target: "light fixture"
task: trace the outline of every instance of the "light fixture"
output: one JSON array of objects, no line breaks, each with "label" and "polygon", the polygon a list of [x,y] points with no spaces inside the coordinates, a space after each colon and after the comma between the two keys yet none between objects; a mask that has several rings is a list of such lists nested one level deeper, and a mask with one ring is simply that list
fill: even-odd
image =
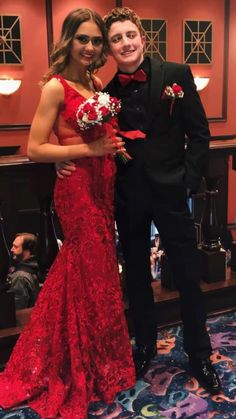
[{"label": "light fixture", "polygon": [[21,80],[17,79],[14,79],[6,77],[0,77],[0,94],[5,95],[10,95],[17,91],[19,88],[21,84]]},{"label": "light fixture", "polygon": [[210,80],[210,78],[208,77],[201,77],[197,76],[195,77],[194,78],[194,82],[196,86],[198,92],[199,91],[200,91],[204,89],[208,84]]}]

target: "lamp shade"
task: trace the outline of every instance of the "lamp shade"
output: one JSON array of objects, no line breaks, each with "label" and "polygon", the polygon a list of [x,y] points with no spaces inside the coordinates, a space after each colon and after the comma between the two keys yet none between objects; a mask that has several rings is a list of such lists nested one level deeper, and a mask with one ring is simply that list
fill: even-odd
[{"label": "lamp shade", "polygon": [[194,81],[198,92],[199,91],[200,91],[204,89],[208,84],[210,80],[210,78],[206,77],[202,77],[196,76],[195,78],[194,76]]},{"label": "lamp shade", "polygon": [[21,84],[21,80],[19,80],[8,78],[0,78],[0,94],[5,95],[10,95],[17,91],[19,88]]}]

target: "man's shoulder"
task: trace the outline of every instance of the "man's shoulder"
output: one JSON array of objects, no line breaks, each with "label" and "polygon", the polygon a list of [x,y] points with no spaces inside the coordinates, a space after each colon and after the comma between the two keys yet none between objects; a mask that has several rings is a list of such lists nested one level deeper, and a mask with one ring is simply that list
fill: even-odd
[{"label": "man's shoulder", "polygon": [[20,269],[8,275],[8,280],[13,283],[17,281],[30,281],[30,282],[34,279],[35,275],[36,274],[32,273],[26,271],[22,269]]},{"label": "man's shoulder", "polygon": [[108,83],[103,90],[111,94],[112,94],[112,91],[115,90],[115,84],[114,82],[116,78],[116,73],[113,77]]},{"label": "man's shoulder", "polygon": [[163,67],[163,69],[168,70],[180,70],[185,71],[188,67],[189,69],[189,65],[187,64],[180,63],[172,61],[165,61],[161,62],[155,59],[151,59],[151,62],[155,64],[159,65]]},{"label": "man's shoulder", "polygon": [[153,74],[159,74],[159,69],[163,74],[165,82],[167,80],[170,84],[172,79],[176,82],[184,79],[187,75],[191,74],[191,70],[188,64],[179,63],[172,61],[165,61],[161,63],[159,62],[158,64],[158,60],[152,59],[152,70]]}]

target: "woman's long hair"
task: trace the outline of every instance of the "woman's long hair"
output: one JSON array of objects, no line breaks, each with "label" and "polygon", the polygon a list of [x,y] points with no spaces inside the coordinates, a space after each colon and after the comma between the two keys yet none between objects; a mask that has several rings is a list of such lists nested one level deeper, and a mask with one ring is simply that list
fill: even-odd
[{"label": "woman's long hair", "polygon": [[62,73],[66,67],[69,63],[71,46],[74,36],[78,28],[82,23],[90,20],[97,24],[102,34],[103,42],[103,47],[100,58],[95,62],[90,65],[88,69],[91,73],[100,67],[103,66],[106,61],[106,58],[108,47],[106,32],[105,26],[101,16],[96,12],[86,8],[80,8],[75,10],[74,10],[68,14],[63,23],[60,38],[57,43],[56,43],[50,56],[50,60],[51,64],[47,73],[43,76],[42,81],[42,85],[46,83],[52,75]]}]

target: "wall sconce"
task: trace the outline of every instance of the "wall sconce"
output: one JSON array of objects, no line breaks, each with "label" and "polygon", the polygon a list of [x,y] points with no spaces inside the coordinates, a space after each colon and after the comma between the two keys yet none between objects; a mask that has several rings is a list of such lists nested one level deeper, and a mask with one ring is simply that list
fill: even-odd
[{"label": "wall sconce", "polygon": [[198,92],[199,91],[200,91],[204,89],[208,84],[210,80],[210,78],[206,77],[201,77],[197,76],[195,77],[194,78],[194,82],[196,86]]},{"label": "wall sconce", "polygon": [[19,88],[21,84],[21,80],[12,79],[7,77],[3,77],[1,78],[0,79],[0,94],[5,95],[10,95],[16,92]]}]

